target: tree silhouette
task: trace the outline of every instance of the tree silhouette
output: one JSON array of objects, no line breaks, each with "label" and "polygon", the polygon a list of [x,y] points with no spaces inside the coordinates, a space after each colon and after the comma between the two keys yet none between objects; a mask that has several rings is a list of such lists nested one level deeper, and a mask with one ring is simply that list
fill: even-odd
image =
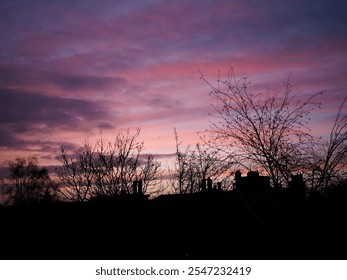
[{"label": "tree silhouette", "polygon": [[216,150],[211,149],[207,146],[203,146],[199,143],[195,144],[195,149],[188,145],[183,152],[180,147],[182,143],[179,141],[176,129],[174,129],[176,145],[176,157],[174,163],[174,170],[169,169],[170,177],[169,182],[174,193],[182,194],[199,192],[201,189],[202,180],[205,180],[210,177],[220,181],[225,181],[225,188],[231,187],[230,176],[231,172],[230,169],[233,164],[229,159],[229,157],[224,157]]},{"label": "tree silhouette", "polygon": [[79,150],[75,156],[69,155],[65,147],[61,146],[60,154],[57,159],[61,162],[61,166],[56,169],[57,174],[63,186],[60,190],[61,195],[64,199],[76,201],[81,202],[87,201],[91,197],[92,193],[92,172],[90,165],[87,167],[88,164],[91,164],[91,151],[89,150],[89,146],[85,146]]},{"label": "tree silhouette", "polygon": [[[108,142],[101,137],[93,146],[86,141],[81,149],[74,154],[69,154],[63,145],[58,158],[62,165],[57,169],[57,173],[64,187],[61,192],[67,199],[81,202],[89,200],[91,197],[102,196],[116,196],[125,193],[129,194],[133,193],[132,185],[134,181],[142,180],[142,192],[146,193],[150,185],[159,179],[161,174],[160,163],[154,160],[153,155],[142,155],[144,144],[136,139],[141,135],[139,127],[132,136],[129,130],[124,133],[117,133],[113,141]],[[151,189],[153,192],[158,190]]]},{"label": "tree silhouette", "polygon": [[311,187],[310,192],[320,191],[325,192],[331,184],[339,184],[347,174],[347,115],[343,112],[347,98],[345,97],[340,105],[331,129],[328,140],[320,139],[312,144],[307,154],[307,168],[305,169],[307,180]]},{"label": "tree silhouette", "polygon": [[45,193],[49,192],[50,189],[53,189],[53,185],[46,168],[41,168],[37,165],[39,164],[38,159],[34,156],[30,156],[27,158],[18,157],[13,161],[9,161],[9,168],[10,174],[8,178],[8,183],[5,192],[14,204],[25,204],[40,201],[43,197]]},{"label": "tree silhouette", "polygon": [[207,133],[208,137],[207,144],[232,156],[233,161],[248,169],[255,166],[269,174],[273,187],[280,187],[289,183],[291,173],[302,169],[305,162],[302,156],[308,145],[313,142],[307,126],[310,113],[320,105],[314,98],[323,92],[315,93],[307,97],[301,98],[297,95],[292,94],[290,81],[284,82],[284,92],[252,93],[249,87],[250,83],[247,78],[237,79],[232,68],[224,81],[218,79],[216,87],[208,82],[202,74],[202,78],[212,89],[210,96],[215,99],[213,118]]}]

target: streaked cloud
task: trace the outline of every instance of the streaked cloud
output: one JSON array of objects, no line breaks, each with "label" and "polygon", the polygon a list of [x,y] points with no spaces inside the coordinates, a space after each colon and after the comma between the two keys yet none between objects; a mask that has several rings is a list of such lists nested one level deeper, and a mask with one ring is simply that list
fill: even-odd
[{"label": "streaked cloud", "polygon": [[227,1],[223,0],[209,1],[186,0],[176,1],[113,1],[109,0],[57,1],[12,0],[0,2],[0,131],[3,135],[0,141],[0,162],[18,154],[34,151],[48,160],[50,153],[62,143],[79,144],[87,137],[95,137],[102,130],[105,135],[111,135],[120,129],[137,126],[142,127],[141,135],[149,152],[167,154],[174,152],[173,128],[177,128],[186,144],[196,142],[195,131],[208,127],[210,105],[209,88],[200,78],[199,69],[212,83],[216,80],[220,69],[222,76],[232,66],[238,76],[248,76],[255,90],[280,89],[283,81],[291,74],[294,90],[301,94],[326,90],[327,94],[321,97],[326,111],[325,117],[329,119],[346,93],[347,57],[347,19],[345,15],[347,4],[343,1]]}]

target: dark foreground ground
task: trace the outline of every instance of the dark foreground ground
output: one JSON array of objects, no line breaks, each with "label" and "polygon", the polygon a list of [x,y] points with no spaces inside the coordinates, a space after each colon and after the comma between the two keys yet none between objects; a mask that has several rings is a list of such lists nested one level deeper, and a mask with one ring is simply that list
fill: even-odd
[{"label": "dark foreground ground", "polygon": [[100,199],[85,204],[65,203],[57,203],[22,206],[10,206],[0,208],[1,231],[0,236],[0,259],[162,259],[328,259],[347,259],[347,235],[346,222],[347,206],[345,192],[337,193],[327,198],[306,198],[294,197],[272,191],[257,193],[240,193],[232,192],[208,192],[191,195],[173,195],[163,196],[153,200],[147,200],[143,197],[130,196],[117,199]]}]

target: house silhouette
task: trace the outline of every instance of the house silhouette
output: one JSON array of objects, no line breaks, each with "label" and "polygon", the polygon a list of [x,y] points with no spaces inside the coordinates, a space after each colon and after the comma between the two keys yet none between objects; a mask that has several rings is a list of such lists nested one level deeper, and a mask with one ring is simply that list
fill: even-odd
[{"label": "house silhouette", "polygon": [[[88,203],[58,202],[0,207],[0,215],[5,230],[0,233],[0,239],[9,241],[4,243],[0,252],[0,258],[9,259],[188,259],[347,259],[347,231],[343,222],[347,212],[345,200],[346,192],[341,192],[330,198],[310,198],[303,195],[305,185],[301,175],[293,175],[288,187],[278,190],[270,187],[269,178],[253,171],[244,176],[239,172],[235,172],[235,188],[231,190],[222,190],[220,184],[210,188],[213,181],[203,182],[201,191],[196,193],[163,195],[153,199],[144,194],[140,182],[133,182],[134,192],[113,197],[96,197]],[[26,238],[22,238],[22,232],[27,232]]]},{"label": "house silhouette", "polygon": [[237,170],[235,173],[235,181],[234,186],[237,191],[244,192],[252,192],[265,191],[270,189],[270,177],[268,176],[260,176],[258,171],[250,171],[248,172],[246,177],[242,177],[241,171]]}]

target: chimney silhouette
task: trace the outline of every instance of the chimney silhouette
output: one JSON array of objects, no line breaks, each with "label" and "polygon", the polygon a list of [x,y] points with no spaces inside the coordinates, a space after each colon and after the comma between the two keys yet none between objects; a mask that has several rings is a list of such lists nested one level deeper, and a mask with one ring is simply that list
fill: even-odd
[{"label": "chimney silhouette", "polygon": [[133,191],[133,194],[136,195],[137,193],[137,181],[133,181],[132,187]]},{"label": "chimney silhouette", "polygon": [[211,191],[212,189],[212,183],[213,183],[211,178],[209,177],[208,176],[207,183],[208,187],[208,191]]},{"label": "chimney silhouette", "polygon": [[142,189],[143,185],[142,184],[142,180],[139,180],[137,183],[138,190],[137,194],[140,195],[142,195]]}]

